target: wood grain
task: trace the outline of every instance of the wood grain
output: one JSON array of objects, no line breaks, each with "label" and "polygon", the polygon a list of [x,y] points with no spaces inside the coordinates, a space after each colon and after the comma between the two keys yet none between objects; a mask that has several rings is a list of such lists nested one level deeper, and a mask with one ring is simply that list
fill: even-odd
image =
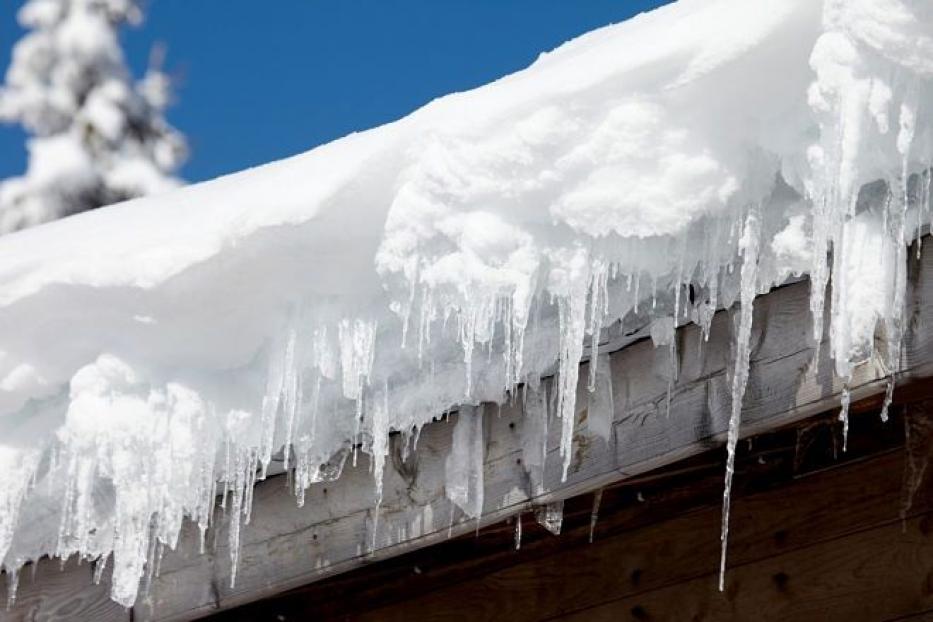
[{"label": "wood grain", "polygon": [[[27,620],[31,622],[62,620],[108,620],[129,622],[131,618],[130,611],[115,603],[109,599],[109,572],[106,572],[100,584],[93,584],[93,567],[87,563],[79,565],[73,557],[61,568],[59,563],[50,563],[49,559],[37,565],[31,564],[22,569],[14,608],[9,611],[0,610],[0,620]],[[7,603],[6,585],[0,591],[0,603]]]},{"label": "wood grain", "polygon": [[899,521],[735,568],[730,573],[730,587],[722,594],[715,589],[716,576],[712,574],[680,584],[612,601],[602,605],[550,619],[595,622],[625,620],[812,620],[817,621],[886,620],[933,607],[933,539],[929,534],[933,516],[926,514],[907,521],[904,529]]},{"label": "wood grain", "polygon": [[[692,619],[655,603],[682,600],[681,589],[707,607],[721,597],[727,601],[754,576],[772,580],[778,571],[772,570],[769,558],[787,559],[793,552],[809,550],[878,529],[891,546],[898,546],[904,454],[897,450],[860,462],[808,476],[773,490],[736,498],[732,526],[727,595],[719,596],[716,585],[720,549],[718,540],[720,512],[715,495],[705,506],[650,525],[600,538],[595,545],[576,545],[543,558],[530,560],[419,596],[418,577],[412,577],[405,591],[409,599],[350,617],[355,620],[488,620],[507,619],[521,622],[557,618],[583,610],[589,615],[602,611],[625,620],[639,607],[658,619]],[[932,525],[930,497],[925,495],[912,509],[908,518],[928,517],[921,528]],[[800,563],[792,568],[832,575],[837,571],[824,563],[815,570],[807,565],[808,553],[800,553]],[[933,554],[933,542],[927,542],[929,549],[918,549],[918,555]],[[827,559],[840,551],[830,546]],[[793,597],[810,598],[812,594],[802,593]],[[710,613],[722,614],[722,609],[710,609]],[[887,585],[892,592],[900,586]]]}]

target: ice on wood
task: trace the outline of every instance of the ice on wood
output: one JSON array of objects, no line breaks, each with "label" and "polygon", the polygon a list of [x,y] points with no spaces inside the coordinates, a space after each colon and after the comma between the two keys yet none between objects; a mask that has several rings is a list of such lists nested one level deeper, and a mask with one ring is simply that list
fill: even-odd
[{"label": "ice on wood", "polygon": [[537,383],[525,386],[523,405],[523,415],[521,429],[522,466],[527,474],[530,485],[529,494],[534,495],[540,494],[544,489],[544,476],[547,454],[549,412],[547,398],[546,385]]},{"label": "ice on wood", "polygon": [[482,514],[484,495],[484,464],[483,405],[476,408],[464,407],[457,416],[454,426],[451,450],[445,465],[445,489],[447,498],[469,517],[479,519]]},{"label": "ice on wood", "polygon": [[[530,68],[478,89],[440,99],[396,123],[341,139],[296,157],[177,191],[99,210],[0,238],[0,523],[0,560],[9,572],[45,554],[112,560],[114,599],[131,606],[160,549],[175,547],[185,517],[207,530],[219,498],[227,516],[234,581],[241,525],[250,519],[253,486],[273,464],[288,463],[298,504],[310,485],[336,478],[360,450],[372,453],[377,504],[392,430],[409,439],[436,417],[456,410],[445,476],[448,497],[469,519],[482,516],[484,431],[479,405],[523,401],[522,459],[533,496],[544,493],[548,423],[556,423],[554,467],[570,478],[575,430],[587,408],[587,432],[611,440],[612,393],[599,337],[614,325],[651,335],[677,375],[676,326],[695,321],[708,336],[713,314],[738,302],[723,535],[725,541],[734,455],[749,360],[753,297],[797,275],[809,274],[816,341],[825,341],[841,379],[870,359],[897,373],[903,339],[908,244],[930,223],[933,141],[933,11],[925,0],[682,0],[633,20],[591,32],[539,58]],[[590,376],[579,377],[580,361],[589,356]]]},{"label": "ice on wood", "polygon": [[604,353],[600,355],[594,360],[590,364],[594,370],[592,387],[588,395],[587,412],[587,429],[594,436],[608,442],[612,434],[612,425],[614,413],[613,391],[609,355]]},{"label": "ice on wood", "polygon": [[535,515],[536,521],[553,535],[560,535],[563,519],[563,501],[555,501],[535,508]]}]

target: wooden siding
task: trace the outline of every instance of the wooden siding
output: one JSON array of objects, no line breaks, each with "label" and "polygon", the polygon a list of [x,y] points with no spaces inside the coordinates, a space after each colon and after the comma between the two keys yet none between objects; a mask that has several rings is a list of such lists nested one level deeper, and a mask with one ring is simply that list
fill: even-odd
[{"label": "wooden siding", "polygon": [[[723,456],[718,451],[655,473],[651,477],[607,488],[593,543],[588,543],[591,494],[571,505],[566,533],[556,538],[535,527],[529,514],[522,526],[529,534],[520,551],[513,551],[511,524],[460,538],[458,542],[398,558],[211,618],[211,622],[319,620],[404,621],[669,620],[893,620],[933,613],[933,497],[923,465],[932,456],[930,413],[914,406],[904,420],[899,410],[888,424],[878,422],[877,412],[853,416],[849,452],[841,453],[840,427],[834,414],[755,439],[739,455],[726,592],[717,591]],[[911,454],[904,449],[904,424],[911,425]],[[915,490],[911,504],[907,505],[908,490]]]}]

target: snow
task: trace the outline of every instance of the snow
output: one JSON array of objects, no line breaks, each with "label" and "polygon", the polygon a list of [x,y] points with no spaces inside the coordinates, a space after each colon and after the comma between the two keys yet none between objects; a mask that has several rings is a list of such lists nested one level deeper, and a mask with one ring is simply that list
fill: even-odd
[{"label": "snow", "polygon": [[[184,516],[206,530],[217,494],[229,512],[248,522],[253,485],[275,461],[287,460],[299,504],[309,484],[335,478],[360,449],[375,455],[373,485],[379,500],[390,429],[411,437],[433,418],[457,409],[446,473],[448,498],[469,518],[482,512],[483,404],[524,398],[523,461],[536,492],[541,489],[549,416],[560,418],[560,457],[565,475],[571,462],[574,422],[587,407],[595,435],[608,439],[612,391],[606,358],[595,352],[589,379],[576,378],[585,344],[616,320],[647,326],[657,345],[670,349],[674,383],[677,325],[692,320],[708,331],[713,311],[738,303],[723,533],[725,546],[734,448],[739,434],[754,297],[794,275],[810,274],[813,313],[822,319],[831,282],[829,347],[841,378],[872,355],[899,369],[908,247],[931,217],[929,168],[933,159],[933,61],[928,53],[933,10],[922,0],[682,0],[655,12],[589,33],[538,59],[530,68],[478,89],[441,98],[398,122],[339,140],[296,157],[198,185],[67,218],[0,238],[0,431],[0,549],[0,560],[11,571],[46,552],[114,560],[113,598],[129,607],[160,549],[175,546]],[[241,520],[234,520],[229,535],[235,569]],[[559,530],[560,507],[553,505],[540,520]],[[90,112],[95,124],[110,128],[106,112]]]}]

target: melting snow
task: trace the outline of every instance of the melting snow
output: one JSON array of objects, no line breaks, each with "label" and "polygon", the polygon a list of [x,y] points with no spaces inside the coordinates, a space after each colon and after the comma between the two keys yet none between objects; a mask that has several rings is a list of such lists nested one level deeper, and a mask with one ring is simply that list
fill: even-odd
[{"label": "melting snow", "polygon": [[[138,200],[13,234],[0,241],[0,559],[10,573],[46,552],[96,559],[113,555],[113,598],[128,607],[163,547],[174,547],[185,516],[205,530],[218,494],[228,511],[248,522],[253,484],[279,458],[291,468],[298,503],[311,483],[334,478],[359,447],[373,455],[377,498],[391,429],[410,435],[435,416],[459,406],[447,471],[449,498],[473,518],[482,514],[483,429],[475,405],[525,396],[525,413],[535,421],[522,441],[524,463],[540,488],[549,412],[560,418],[562,471],[570,466],[580,358],[587,338],[596,342],[602,327],[639,313],[653,321],[651,335],[677,358],[673,325],[692,320],[707,330],[714,310],[739,302],[723,529],[725,543],[733,460],[748,369],[753,297],[793,275],[810,274],[812,313],[821,319],[831,281],[829,345],[841,378],[874,353],[895,373],[903,335],[907,245],[929,223],[933,126],[933,7],[925,0],[683,0],[657,11],[587,34],[538,59],[530,68],[479,89],[442,98],[394,124],[352,135],[294,158],[163,195]],[[589,401],[596,433],[605,438],[613,398],[605,361],[594,349]],[[557,531],[561,513],[555,503],[540,518]],[[229,531],[235,568],[240,521]],[[539,382],[557,368],[556,382]]]}]

